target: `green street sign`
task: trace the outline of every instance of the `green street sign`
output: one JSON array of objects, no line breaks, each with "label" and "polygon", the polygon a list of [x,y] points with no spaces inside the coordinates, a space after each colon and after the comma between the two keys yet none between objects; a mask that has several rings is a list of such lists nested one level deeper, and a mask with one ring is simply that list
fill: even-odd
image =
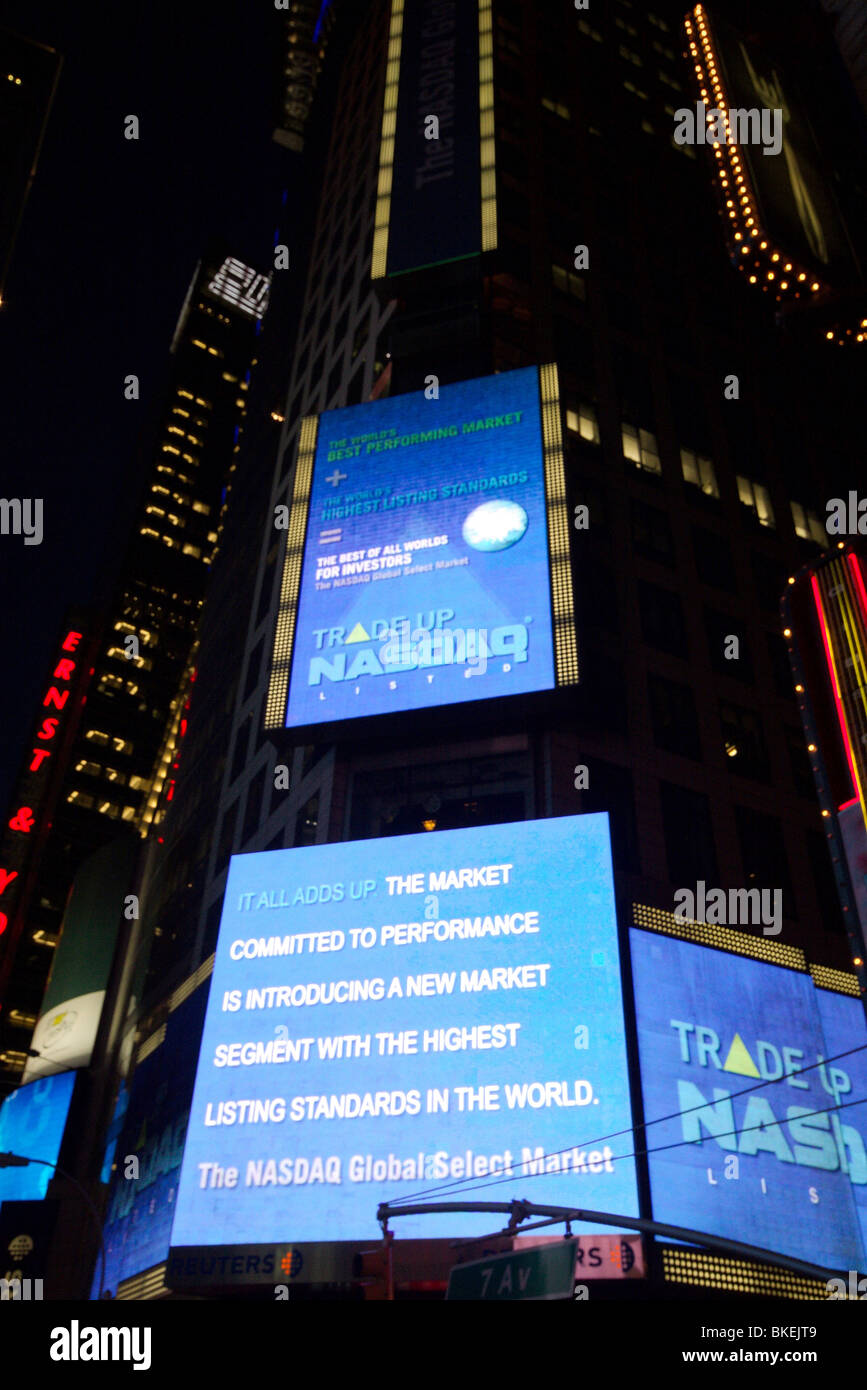
[{"label": "green street sign", "polygon": [[572,1296],[575,1276],[576,1240],[564,1240],[560,1243],[520,1250],[453,1267],[450,1272],[446,1300],[497,1302],[502,1301],[559,1299]]}]

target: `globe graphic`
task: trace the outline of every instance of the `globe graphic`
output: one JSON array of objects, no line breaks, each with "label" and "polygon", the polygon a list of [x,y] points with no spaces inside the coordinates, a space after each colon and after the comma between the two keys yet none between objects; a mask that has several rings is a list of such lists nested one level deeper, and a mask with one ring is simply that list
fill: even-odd
[{"label": "globe graphic", "polygon": [[23,1234],[12,1239],[9,1244],[8,1249],[10,1254],[14,1260],[18,1260],[29,1254],[33,1249],[34,1243],[32,1239],[29,1235]]},{"label": "globe graphic", "polygon": [[465,519],[462,530],[463,538],[468,545],[479,551],[492,552],[503,550],[515,545],[525,534],[528,524],[527,512],[518,503],[504,499],[495,499],[479,505]]}]

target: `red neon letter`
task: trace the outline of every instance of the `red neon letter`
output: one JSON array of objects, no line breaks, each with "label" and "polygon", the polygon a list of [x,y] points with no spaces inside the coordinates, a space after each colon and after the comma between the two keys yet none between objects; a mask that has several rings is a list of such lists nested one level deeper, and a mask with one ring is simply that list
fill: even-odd
[{"label": "red neon letter", "polygon": [[67,680],[71,679],[71,674],[75,668],[75,662],[67,658],[63,658],[58,663],[53,674],[56,679],[60,679]]},{"label": "red neon letter", "polygon": [[40,739],[47,740],[54,737],[59,721],[56,717],[50,717],[43,721],[41,729],[36,736]]},{"label": "red neon letter", "polygon": [[8,919],[6,915],[0,912],[0,936],[4,932],[8,923]]},{"label": "red neon letter", "polygon": [[9,828],[27,833],[31,830],[34,823],[34,818],[33,813],[30,807],[22,806],[15,815],[8,822]]},{"label": "red neon letter", "polygon": [[51,754],[49,750],[32,749],[33,759],[29,766],[29,770],[34,771],[38,770],[43,760],[50,758]]},{"label": "red neon letter", "polygon": [[56,687],[52,686],[49,689],[43,701],[43,707],[53,704],[58,710],[63,708],[69,696],[69,691],[67,690],[61,693]]},{"label": "red neon letter", "polygon": [[62,645],[61,649],[65,651],[74,651],[82,637],[82,633],[71,630],[67,635]]},{"label": "red neon letter", "polygon": [[14,878],[18,876],[18,871],[8,871],[0,867],[0,895],[4,891],[6,887]]}]

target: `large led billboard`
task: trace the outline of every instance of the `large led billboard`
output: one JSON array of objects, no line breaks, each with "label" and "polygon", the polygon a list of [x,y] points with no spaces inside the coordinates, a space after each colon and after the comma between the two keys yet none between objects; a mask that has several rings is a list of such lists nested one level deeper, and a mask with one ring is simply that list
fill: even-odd
[{"label": "large led billboard", "polygon": [[[172,1233],[172,1248],[377,1239],[377,1203],[471,1179],[460,1199],[507,1200],[515,1195],[631,1215],[638,1214],[632,1142],[609,1138],[632,1125],[607,814],[595,814],[235,856],[231,860]],[[490,1215],[401,1218],[401,1237],[440,1238],[488,1231]]]},{"label": "large led billboard", "polygon": [[301,430],[266,713],[267,729],[309,727],[365,717],[551,689],[578,680],[556,367],[532,367],[442,387],[437,400],[418,392],[306,418]]},{"label": "large led billboard", "polygon": [[[123,1123],[115,1148],[115,1164],[104,1222],[105,1267],[104,1288],[116,1293],[119,1283],[159,1264],[168,1255],[173,1214],[189,1110],[208,987],[204,983],[167,1015],[163,1040],[136,1066]],[[132,1182],[127,1175],[128,1159],[134,1155],[139,1162],[139,1178]],[[98,1297],[100,1267],[97,1263],[91,1297]]]},{"label": "large led billboard", "polygon": [[56,1164],[65,1127],[77,1072],[71,1070],[40,1079],[19,1087],[10,1093],[0,1106],[0,1152],[12,1152],[24,1157],[43,1161],[29,1166],[0,1169],[0,1202],[37,1200],[45,1197],[48,1185],[54,1175],[54,1169],[45,1164]]},{"label": "large led billboard", "polygon": [[816,988],[809,973],[633,928],[630,937],[653,1213],[656,1220],[731,1238],[830,1268],[864,1270],[867,1229],[867,1031],[861,1000]]}]

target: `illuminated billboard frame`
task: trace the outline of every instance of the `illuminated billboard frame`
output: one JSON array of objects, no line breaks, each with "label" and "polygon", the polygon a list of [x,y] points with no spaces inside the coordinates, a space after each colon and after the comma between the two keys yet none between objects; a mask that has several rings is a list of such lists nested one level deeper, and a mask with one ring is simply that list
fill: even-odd
[{"label": "illuminated billboard frame", "polygon": [[[677,1121],[680,1105],[652,1099],[654,1085],[658,1086],[666,1068],[658,1055],[660,1018],[668,1019],[677,1002],[660,1001],[656,1023],[649,1002],[663,981],[677,976],[676,959],[650,971],[643,947],[657,933],[683,946],[705,947],[714,952],[741,958],[761,967],[776,967],[794,980],[804,981],[783,1010],[778,1004],[774,1021],[774,995],[766,988],[778,971],[770,970],[762,982],[762,1022],[767,1024],[766,1040],[783,1015],[792,1026],[812,1027],[822,1040],[819,1072],[803,1049],[783,1048],[776,1075],[773,1044],[741,1034],[741,1019],[726,1019],[726,1034],[720,1034],[723,1049],[731,1042],[722,1071],[735,1073],[733,1098],[742,1090],[756,1089],[759,1098],[767,1095],[760,1079],[781,1084],[785,1080],[803,1090],[813,1089],[819,1094],[803,1097],[804,1107],[824,1110],[828,1108],[829,1086],[840,1086],[841,1095],[852,1082],[840,1072],[836,1078],[828,1063],[847,1055],[838,1065],[857,1072],[855,1089],[842,1098],[854,1106],[867,1078],[857,1038],[865,1031],[861,991],[857,977],[849,972],[808,962],[800,949],[717,924],[682,919],[665,910],[633,902],[630,943],[641,1089],[645,1106],[653,1215],[659,1220],[700,1229],[717,1230],[717,1226],[696,1218],[693,1212],[687,1212],[683,1219],[658,1205],[677,1191],[679,1201],[697,1201],[696,1176],[691,1193],[682,1179],[673,1184],[660,1166],[670,1161],[669,1151],[676,1153],[696,1149],[697,1168],[708,1169],[707,1201],[719,1200],[719,1191],[738,1191],[738,1183],[726,1184],[726,1179],[750,1177],[736,1170],[730,1172],[716,1151],[716,1175],[710,1173],[715,1156],[705,1150],[715,1135],[716,1110],[724,1105],[729,1092],[713,1089],[714,1100],[706,1100],[701,1110],[702,1120],[694,1119],[695,1132],[703,1142],[669,1142],[669,1130],[662,1124]],[[669,1282],[727,1291],[794,1298],[827,1297],[826,1285],[772,1264],[774,1256],[769,1252],[767,1264],[718,1255],[680,1244],[661,1247],[664,1279]],[[812,1136],[837,1133],[840,1124],[855,1125],[858,1111],[845,1105],[842,1117],[830,1116],[827,1130],[820,1126],[794,1137],[805,1147],[801,1157],[782,1154],[764,1135],[779,1132],[778,1143],[783,1147],[785,1126],[805,1123],[796,1117],[807,1114],[802,1107],[788,1108],[785,1120],[753,1115],[759,1123],[735,1122],[735,1137],[758,1131],[755,1143],[745,1149],[724,1134],[715,1141],[723,1149],[762,1157],[768,1149],[777,1160],[785,1159],[782,1170],[790,1175],[788,1165],[794,1161],[803,1167],[808,1181],[817,1184],[824,1173],[838,1171],[831,1163],[818,1161],[817,1154],[824,1159],[823,1146]],[[867,1200],[864,1185],[867,1174],[863,1154],[864,1141],[856,1136],[855,1149],[838,1163],[842,1174],[859,1167],[859,1176],[850,1178],[852,1208],[848,1215],[849,1227],[841,1225],[835,1235],[840,1244],[848,1238],[863,1247],[867,1237]],[[715,1029],[695,1029],[681,1021],[671,1023],[678,1031],[680,1063],[707,1065],[707,1046],[718,1051],[721,1043],[709,1037]],[[717,1011],[711,1020],[718,1031],[721,1016],[729,1009],[755,1012],[757,1005],[751,984],[727,995],[717,993],[713,1002],[694,981],[686,991],[693,1000],[704,999]],[[817,1258],[812,1248],[808,1251],[772,1246],[765,1239],[755,1242],[789,1255],[833,1268],[833,1262]],[[838,1194],[809,1189],[810,1209],[819,1211],[818,1203]],[[762,1178],[762,1197],[755,1200],[765,1201],[775,1186],[775,1176],[767,1171]],[[786,1098],[794,1102],[801,1099],[796,1091]],[[691,1016],[679,1011],[676,1018],[683,1021]],[[810,1076],[793,1080],[802,1069]],[[739,1232],[720,1230],[720,1234],[737,1236]],[[712,959],[704,950],[699,955]],[[656,982],[650,990],[648,979]],[[657,1068],[654,1079],[654,1057]]]},{"label": "illuminated billboard frame", "polygon": [[[395,151],[398,126],[401,68],[407,78],[407,10],[420,8],[425,0],[392,0],[389,30],[374,235],[371,264],[371,279],[375,281],[393,275],[497,249],[497,235],[492,0],[477,0],[478,30],[478,163],[480,224],[479,243],[458,256],[447,255],[438,260],[394,269],[390,264],[390,247],[396,158]],[[473,148],[462,135],[460,155],[467,160]],[[467,0],[458,0],[469,11],[472,7]],[[453,199],[447,199],[451,216]],[[469,16],[462,11],[462,22]]]},{"label": "illuminated billboard frame", "polygon": [[[547,534],[554,683],[552,689],[578,684],[579,667],[572,584],[558,367],[554,362],[538,367],[539,411]],[[304,417],[300,427],[271,657],[271,670],[265,709],[264,728],[269,731],[284,730],[295,645],[303,566],[308,542],[314,469],[319,438],[320,415]],[[359,715],[363,720],[381,718],[379,712]],[[326,721],[306,725],[319,730],[329,727]]]}]

